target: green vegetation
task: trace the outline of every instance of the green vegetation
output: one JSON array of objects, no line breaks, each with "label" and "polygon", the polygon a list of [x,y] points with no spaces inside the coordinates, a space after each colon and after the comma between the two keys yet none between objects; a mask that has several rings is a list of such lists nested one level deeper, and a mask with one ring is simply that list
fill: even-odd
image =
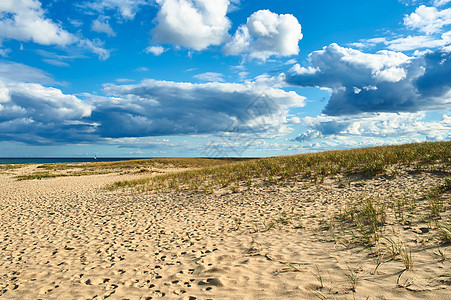
[{"label": "green vegetation", "polygon": [[22,166],[24,165],[16,164],[10,164],[6,165],[0,165],[0,171],[7,171],[14,170],[20,168],[24,167]]},{"label": "green vegetation", "polygon": [[408,248],[404,246],[400,250],[401,259],[405,267],[405,269],[413,269],[414,263],[412,252],[411,248],[408,249]]},{"label": "green vegetation", "polygon": [[[17,176],[17,180],[28,180],[50,178],[66,176],[73,176],[94,175],[114,173],[123,174],[136,174],[153,173],[156,169],[160,169],[181,168],[179,169],[202,168],[216,166],[233,163],[237,161],[241,161],[246,159],[214,159],[194,158],[190,159],[182,158],[174,158],[168,159],[162,158],[160,159],[152,159],[134,160],[110,162],[76,163],[67,163],[43,164],[38,166],[39,171],[24,175]],[[11,169],[5,167],[5,169]]]},{"label": "green vegetation", "polygon": [[397,173],[392,170],[398,166],[409,166],[417,171],[430,171],[449,172],[451,163],[451,142],[427,142],[421,143],[337,151],[331,151],[309,154],[258,159],[224,164],[213,166],[204,166],[200,169],[169,174],[143,179],[116,182],[108,188],[112,190],[125,187],[135,187],[141,191],[169,191],[185,190],[209,192],[216,188],[227,187],[234,192],[239,191],[239,187],[250,187],[259,179],[267,183],[284,183],[299,177],[311,179],[315,184],[320,183],[327,177],[359,175],[366,178],[378,175],[392,175]]},{"label": "green vegetation", "polygon": [[345,274],[348,280],[350,285],[350,289],[355,293],[357,285],[358,280],[359,282],[359,277],[356,272],[349,267],[348,266],[349,273]]},{"label": "green vegetation", "polygon": [[376,246],[382,235],[383,227],[386,222],[386,204],[382,201],[371,197],[357,200],[350,206],[344,209],[337,217],[339,221],[351,223],[357,230],[353,237],[353,240],[369,248]]},{"label": "green vegetation", "polygon": [[48,172],[36,172],[36,173],[24,175],[19,175],[15,177],[19,180],[26,180],[39,179],[52,178],[64,176],[63,174],[55,174]]},{"label": "green vegetation", "polygon": [[127,170],[132,170],[142,168],[159,168],[163,169],[170,168],[202,168],[227,164],[232,162],[241,161],[247,159],[217,159],[195,158],[159,158],[155,159],[150,159],[132,160],[109,162],[74,163],[43,164],[39,168],[51,171],[64,170],[68,170],[76,168],[80,168],[86,171],[107,170],[115,171],[120,170],[124,171]]}]

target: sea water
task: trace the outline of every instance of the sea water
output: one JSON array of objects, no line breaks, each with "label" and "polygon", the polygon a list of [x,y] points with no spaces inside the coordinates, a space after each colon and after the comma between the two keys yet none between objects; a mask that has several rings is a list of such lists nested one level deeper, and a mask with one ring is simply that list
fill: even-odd
[{"label": "sea water", "polygon": [[71,163],[94,162],[108,162],[121,161],[139,159],[147,159],[145,158],[126,158],[122,157],[118,158],[100,158],[88,157],[72,158],[56,157],[54,158],[0,158],[0,164],[33,164],[56,163]]}]

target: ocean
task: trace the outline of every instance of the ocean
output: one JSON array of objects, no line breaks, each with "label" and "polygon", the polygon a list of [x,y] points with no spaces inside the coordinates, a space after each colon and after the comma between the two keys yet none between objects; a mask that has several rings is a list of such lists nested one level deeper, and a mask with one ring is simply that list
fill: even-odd
[{"label": "ocean", "polygon": [[94,162],[109,162],[120,161],[140,159],[147,159],[145,158],[126,158],[122,157],[118,158],[98,158],[96,159],[92,157],[68,158],[61,157],[57,158],[44,158],[0,158],[0,165],[9,164],[34,164],[57,163],[71,163]]}]

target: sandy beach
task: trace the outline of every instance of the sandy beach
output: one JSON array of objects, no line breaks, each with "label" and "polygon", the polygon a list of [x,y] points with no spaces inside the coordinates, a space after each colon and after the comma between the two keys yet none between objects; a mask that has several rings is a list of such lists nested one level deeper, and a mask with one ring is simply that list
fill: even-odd
[{"label": "sandy beach", "polygon": [[[348,205],[352,206],[363,198],[398,199],[407,198],[416,203],[415,211],[424,211],[428,205],[423,195],[430,187],[444,184],[447,175],[439,172],[411,172],[402,169],[394,177],[380,176],[368,179],[351,178],[344,183],[328,177],[320,185],[302,177],[281,185],[260,184],[234,192],[220,188],[209,194],[188,191],[167,193],[141,192],[131,189],[106,190],[105,186],[119,180],[142,176],[113,174],[74,176],[18,181],[14,176],[34,171],[35,165],[0,173],[0,299],[154,299],[162,297],[170,299],[451,299],[450,284],[450,244],[439,241],[437,228],[433,223],[416,219],[411,222],[399,222],[388,215],[381,244],[372,250],[352,242],[355,235],[352,227],[342,226],[336,217]],[[411,250],[412,267],[408,268],[403,264],[402,253],[389,252],[397,244]],[[440,218],[449,221],[450,190],[443,195],[446,207]]]}]

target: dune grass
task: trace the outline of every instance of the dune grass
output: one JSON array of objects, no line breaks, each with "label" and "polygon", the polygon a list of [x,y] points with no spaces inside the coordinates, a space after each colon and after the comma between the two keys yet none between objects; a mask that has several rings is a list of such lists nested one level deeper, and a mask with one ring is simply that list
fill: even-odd
[{"label": "dune grass", "polygon": [[67,176],[75,176],[94,175],[114,173],[125,174],[134,174],[151,173],[158,169],[163,169],[178,168],[182,169],[201,168],[216,166],[233,163],[239,161],[248,160],[239,158],[233,159],[217,159],[195,158],[161,158],[157,159],[151,159],[133,160],[109,162],[74,163],[66,163],[44,164],[38,166],[38,171],[28,174],[16,176],[17,180],[27,180],[51,178]]},{"label": "dune grass", "polygon": [[226,159],[191,158],[158,158],[154,159],[148,159],[132,160],[109,162],[72,163],[42,164],[39,168],[51,171],[52,170],[67,170],[75,168],[81,168],[86,171],[105,170],[123,170],[141,168],[201,168],[221,165],[237,161],[247,160],[245,159],[236,158]]},{"label": "dune grass", "polygon": [[23,167],[23,165],[17,164],[8,164],[4,165],[0,165],[0,171],[8,171],[18,169]]},{"label": "dune grass", "polygon": [[257,178],[269,183],[279,183],[292,180],[298,177],[309,178],[316,183],[320,183],[328,176],[335,176],[343,174],[347,176],[357,174],[364,177],[371,177],[383,174],[394,174],[393,167],[404,165],[410,166],[419,172],[424,171],[430,171],[449,172],[451,163],[451,142],[427,142],[401,145],[376,147],[336,151],[330,151],[317,153],[257,159],[246,161],[229,163],[216,166],[206,166],[199,169],[134,180],[116,182],[108,187],[112,190],[125,187],[133,187],[141,191],[171,191],[186,190],[206,192],[210,192],[219,187],[229,187],[233,192],[238,191],[240,187],[251,187]]}]

